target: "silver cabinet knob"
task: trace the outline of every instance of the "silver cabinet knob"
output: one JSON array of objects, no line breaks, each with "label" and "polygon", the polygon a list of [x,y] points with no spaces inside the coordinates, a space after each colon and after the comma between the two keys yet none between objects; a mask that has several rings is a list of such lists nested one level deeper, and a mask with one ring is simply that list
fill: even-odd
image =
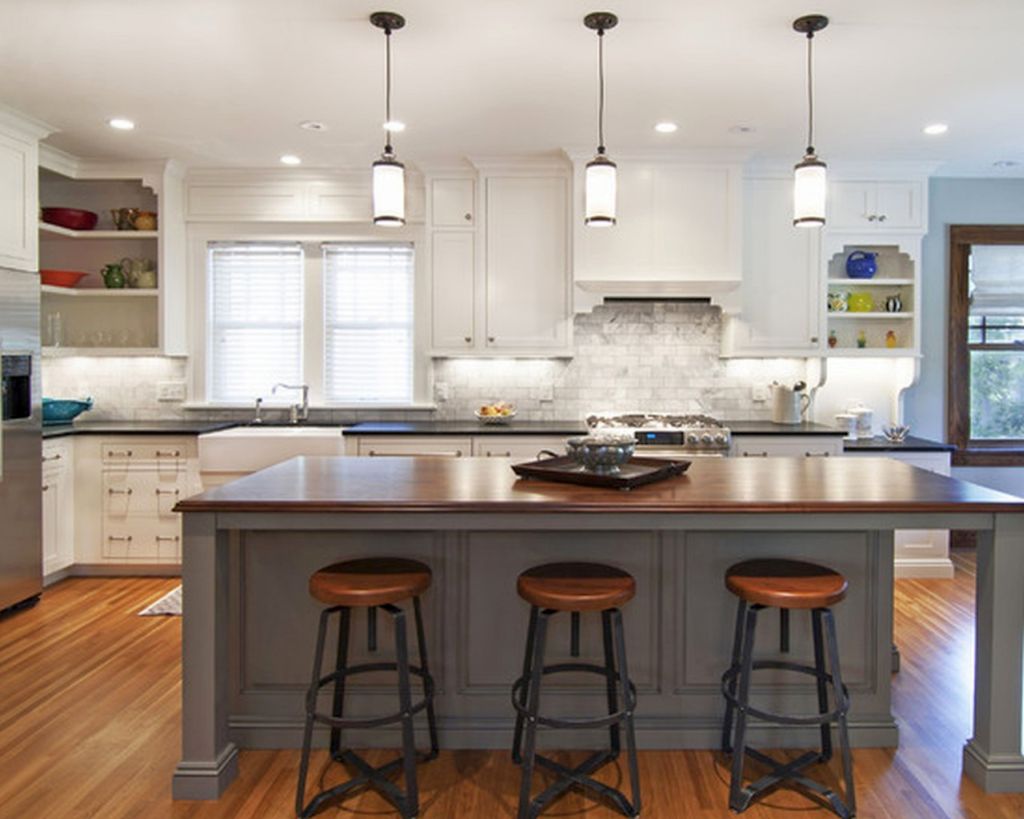
[{"label": "silver cabinet knob", "polygon": [[464,218],[467,222],[471,222],[472,220],[472,214],[468,212],[464,214]]},{"label": "silver cabinet knob", "polygon": [[886,217],[887,218],[885,214],[883,214],[876,217],[879,222],[883,222],[886,221]]},{"label": "silver cabinet knob", "polygon": [[488,337],[488,342],[490,343],[494,343],[495,341],[495,337],[491,336]]},{"label": "silver cabinet knob", "polygon": [[811,337],[810,338],[810,342],[814,344],[818,344],[819,339],[817,336],[813,336]]},{"label": "silver cabinet knob", "polygon": [[466,336],[465,338],[464,336],[464,340],[467,344],[472,342],[472,338],[470,336]]}]

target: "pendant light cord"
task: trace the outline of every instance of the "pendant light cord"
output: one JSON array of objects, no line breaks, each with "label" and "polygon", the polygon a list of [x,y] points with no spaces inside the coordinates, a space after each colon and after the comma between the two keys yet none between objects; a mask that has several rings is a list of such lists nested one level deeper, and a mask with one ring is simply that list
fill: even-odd
[{"label": "pendant light cord", "polygon": [[[390,125],[391,119],[391,28],[385,28],[386,46],[386,106],[385,123]],[[385,154],[394,154],[391,142],[392,131],[388,128],[386,134]]]},{"label": "pendant light cord", "polygon": [[813,31],[808,31],[807,36],[807,82],[808,104],[808,140],[807,155],[814,155],[814,106],[813,83],[812,55]]},{"label": "pendant light cord", "polygon": [[599,47],[599,138],[597,152],[600,156],[605,153],[604,134],[604,115],[605,97],[604,76],[603,53],[603,46],[604,28],[598,29]]}]

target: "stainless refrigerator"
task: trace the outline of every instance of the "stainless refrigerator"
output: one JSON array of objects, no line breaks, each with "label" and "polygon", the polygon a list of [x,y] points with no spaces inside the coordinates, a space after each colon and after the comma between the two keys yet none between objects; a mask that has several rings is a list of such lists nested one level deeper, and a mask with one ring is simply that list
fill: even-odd
[{"label": "stainless refrigerator", "polygon": [[42,590],[41,390],[39,320],[40,314],[40,284],[38,274],[0,268],[0,376],[2,411],[0,426],[0,611],[35,602]]}]

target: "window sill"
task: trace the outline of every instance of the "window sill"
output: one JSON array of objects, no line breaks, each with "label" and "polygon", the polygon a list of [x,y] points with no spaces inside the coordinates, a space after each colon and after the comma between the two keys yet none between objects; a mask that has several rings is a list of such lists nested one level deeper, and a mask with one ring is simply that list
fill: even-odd
[{"label": "window sill", "polygon": [[992,447],[976,447],[956,450],[952,456],[952,466],[1024,466],[1024,447],[1016,446],[1008,446],[1002,447],[994,446]]}]

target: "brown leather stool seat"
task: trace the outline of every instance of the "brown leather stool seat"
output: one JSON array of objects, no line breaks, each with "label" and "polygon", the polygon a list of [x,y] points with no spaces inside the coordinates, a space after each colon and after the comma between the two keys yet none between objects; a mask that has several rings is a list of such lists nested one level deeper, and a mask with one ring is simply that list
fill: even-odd
[{"label": "brown leather stool seat", "polygon": [[336,563],[319,570],[312,575],[309,582],[309,589],[311,596],[328,606],[369,607],[390,604],[418,596],[427,590],[431,583],[431,569],[421,562],[409,559],[387,557],[358,559]]},{"label": "brown leather stool seat", "polygon": [[806,562],[784,559],[754,559],[735,564],[727,570],[725,582],[728,590],[748,603],[784,609],[810,609],[830,607],[844,599],[848,588],[847,580],[843,575],[829,568]]},{"label": "brown leather stool seat", "polygon": [[561,611],[600,611],[622,606],[634,597],[636,590],[635,579],[626,572],[604,564],[576,562],[546,564],[534,567],[519,575],[517,585],[518,594],[533,606]]}]

